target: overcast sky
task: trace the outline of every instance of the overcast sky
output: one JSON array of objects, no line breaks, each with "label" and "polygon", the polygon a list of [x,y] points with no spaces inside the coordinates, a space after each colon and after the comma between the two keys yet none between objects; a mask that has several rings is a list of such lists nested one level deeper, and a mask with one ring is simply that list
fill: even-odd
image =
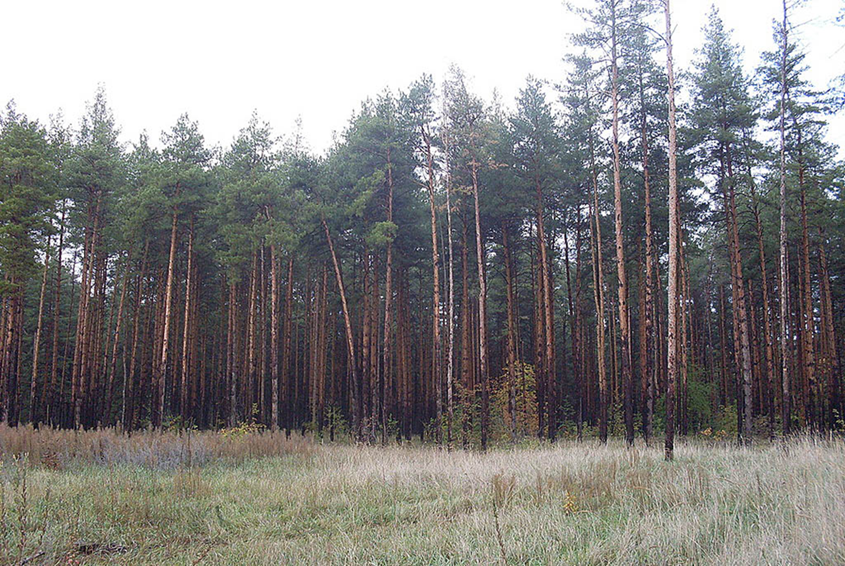
[{"label": "overcast sky", "polygon": [[[11,0],[4,5],[0,49],[3,55],[0,103],[15,98],[19,111],[44,122],[61,107],[67,120],[76,124],[98,83],[103,83],[125,141],[135,141],[144,129],[154,141],[185,111],[197,121],[210,144],[228,145],[255,109],[279,134],[292,132],[297,115],[302,117],[305,137],[314,151],[324,151],[363,99],[387,88],[402,89],[426,71],[440,79],[452,62],[464,68],[474,91],[489,100],[495,88],[509,106],[528,74],[559,82],[566,72],[562,59],[569,45],[569,34],[581,28],[580,18],[568,12],[560,0],[525,0],[519,2],[472,0],[427,0],[421,3],[398,0],[200,1],[196,0],[94,1]],[[845,32],[833,23],[843,0],[812,0],[793,17],[808,55],[809,78],[820,88],[845,70]],[[760,52],[773,48],[772,22],[779,14],[780,0],[715,0],[725,23],[745,50],[744,63],[749,72],[757,66]],[[677,66],[689,69],[712,0],[673,0]],[[845,116],[832,119],[830,139],[845,147]]]}]

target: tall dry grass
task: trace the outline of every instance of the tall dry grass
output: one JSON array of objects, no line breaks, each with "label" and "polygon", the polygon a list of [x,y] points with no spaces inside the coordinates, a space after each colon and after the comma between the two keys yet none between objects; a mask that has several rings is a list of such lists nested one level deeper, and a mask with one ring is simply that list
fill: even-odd
[{"label": "tall dry grass", "polygon": [[[24,558],[43,553],[34,563],[53,564],[69,558],[92,563],[169,564],[845,564],[845,444],[806,438],[745,449],[700,441],[678,444],[675,463],[665,463],[659,447],[627,449],[620,443],[565,443],[479,452],[446,451],[420,446],[364,447],[316,444],[262,433],[231,440],[197,434],[191,441],[206,444],[205,466],[170,465],[173,456],[128,458],[124,454],[149,454],[154,446],[178,446],[185,439],[146,432],[137,440],[108,437],[119,449],[103,450],[112,458],[106,466],[79,453],[101,445],[97,431],[78,435],[89,440],[68,440],[74,464],[57,471],[30,458],[26,466],[7,457],[3,474],[3,546],[16,554],[25,531]],[[17,432],[0,430],[0,443],[6,451],[14,436],[18,452],[38,445],[40,432]],[[21,513],[21,476],[27,477],[25,511]],[[56,442],[69,433],[44,432]],[[79,548],[96,550],[84,555]]]},{"label": "tall dry grass", "polygon": [[34,429],[31,425],[12,428],[0,423],[0,457],[20,457],[26,454],[29,464],[57,468],[89,464],[102,465],[127,464],[162,470],[173,470],[185,466],[203,465],[216,461],[241,461],[252,458],[300,454],[309,455],[316,449],[310,439],[297,435],[287,436],[282,432],[240,433],[236,429],[229,434],[212,431],[173,431],[146,430],[125,434],[114,428],[98,429],[85,431],[47,428]]}]

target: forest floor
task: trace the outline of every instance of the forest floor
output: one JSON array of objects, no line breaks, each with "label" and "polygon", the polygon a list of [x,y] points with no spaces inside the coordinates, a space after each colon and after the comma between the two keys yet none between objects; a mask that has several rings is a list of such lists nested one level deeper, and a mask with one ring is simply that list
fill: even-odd
[{"label": "forest floor", "polygon": [[140,433],[129,438],[107,431],[79,433],[0,428],[2,498],[0,502],[0,564],[760,564],[845,564],[845,443],[804,438],[785,443],[762,441],[750,449],[704,440],[679,442],[674,463],[664,463],[660,446],[627,448],[617,440],[604,447],[595,441],[494,449],[485,453],[420,446],[359,447],[340,444],[321,445],[295,436],[250,433],[236,439],[209,432],[187,435]]}]

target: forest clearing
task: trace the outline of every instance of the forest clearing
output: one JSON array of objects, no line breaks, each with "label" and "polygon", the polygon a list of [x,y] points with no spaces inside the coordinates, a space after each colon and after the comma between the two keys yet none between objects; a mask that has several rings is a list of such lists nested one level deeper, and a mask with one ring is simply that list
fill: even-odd
[{"label": "forest clearing", "polygon": [[627,448],[620,439],[602,445],[597,439],[496,447],[484,452],[440,449],[421,445],[358,446],[335,443],[319,444],[298,434],[248,432],[236,437],[210,432],[188,434],[140,432],[128,437],[109,431],[36,431],[24,426],[14,430],[0,427],[0,445],[7,456],[2,465],[1,564],[164,564],[839,564],[845,561],[845,445],[841,440],[825,441],[808,437],[738,448],[733,442],[703,437],[678,442],[674,462],[664,462],[661,446]]}]

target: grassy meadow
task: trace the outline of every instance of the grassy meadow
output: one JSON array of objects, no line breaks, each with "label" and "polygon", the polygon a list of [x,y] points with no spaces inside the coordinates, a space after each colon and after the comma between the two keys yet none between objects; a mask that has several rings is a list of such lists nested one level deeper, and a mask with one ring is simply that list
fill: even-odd
[{"label": "grassy meadow", "polygon": [[721,564],[845,564],[845,443],[804,438],[741,449],[721,441],[680,440],[674,463],[664,463],[660,446],[627,449],[616,440],[605,447],[594,441],[497,448],[486,453],[414,445],[379,447],[316,443],[299,436],[265,433],[224,436],[213,432],[186,434],[143,432],[127,437],[109,430],[85,432],[1,428],[0,564]]}]

